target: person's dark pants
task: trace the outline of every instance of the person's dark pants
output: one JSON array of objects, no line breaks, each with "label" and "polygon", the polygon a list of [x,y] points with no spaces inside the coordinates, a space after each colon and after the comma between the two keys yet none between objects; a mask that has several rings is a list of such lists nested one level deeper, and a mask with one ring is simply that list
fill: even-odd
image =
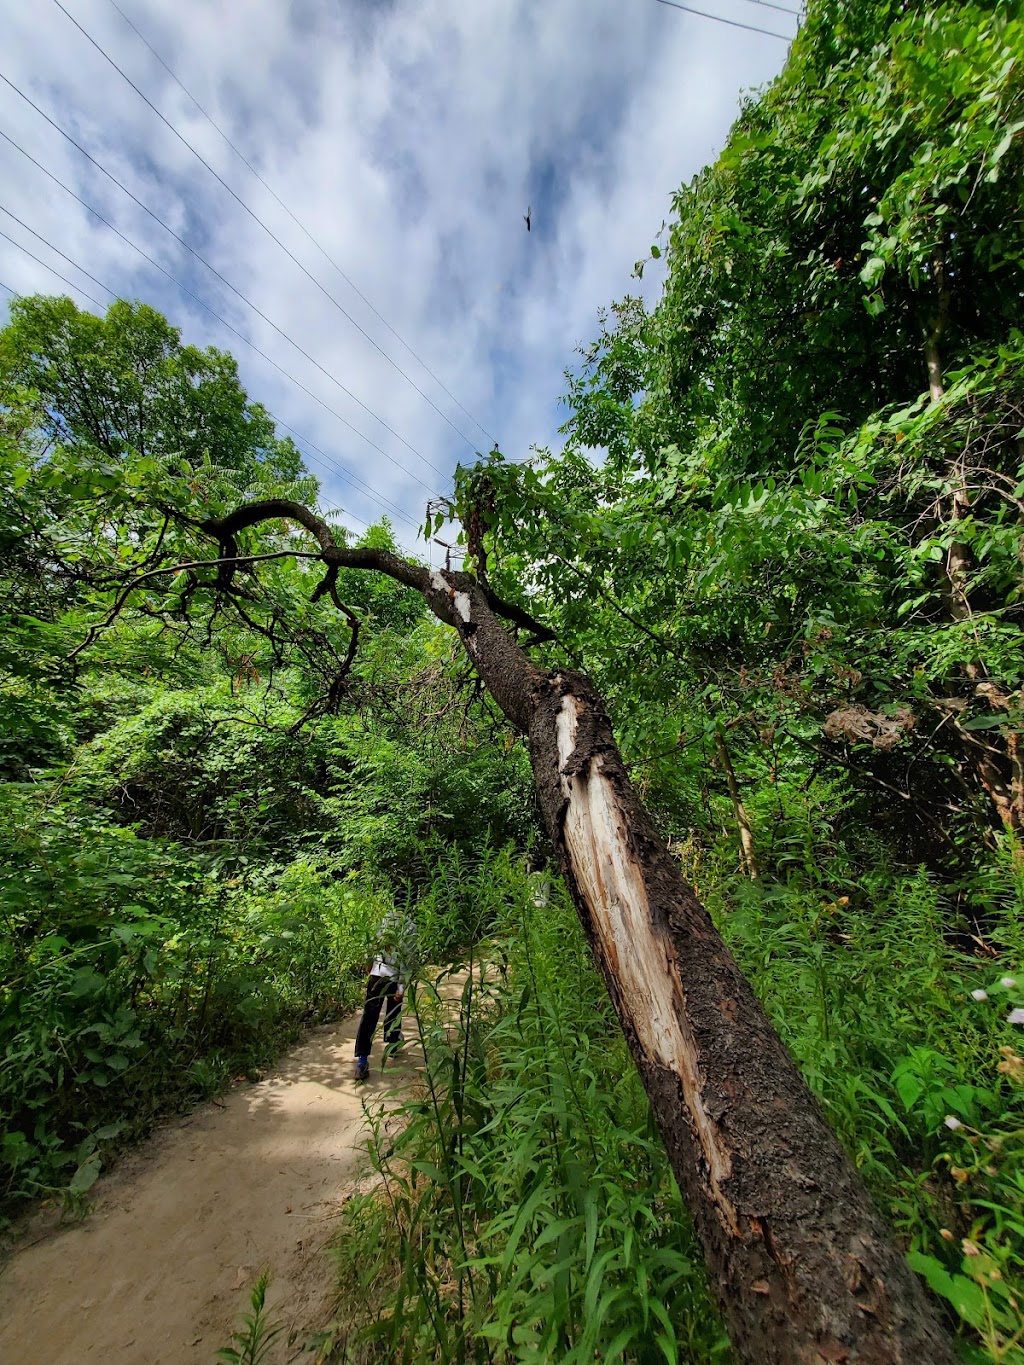
[{"label": "person's dark pants", "polygon": [[377,1026],[384,1001],[387,996],[387,1007],[384,1030],[385,1038],[398,1027],[402,1004],[401,999],[397,993],[397,985],[395,977],[371,975],[367,981],[365,1005],[356,1038],[355,1057],[368,1057],[371,1051],[373,1036]]}]

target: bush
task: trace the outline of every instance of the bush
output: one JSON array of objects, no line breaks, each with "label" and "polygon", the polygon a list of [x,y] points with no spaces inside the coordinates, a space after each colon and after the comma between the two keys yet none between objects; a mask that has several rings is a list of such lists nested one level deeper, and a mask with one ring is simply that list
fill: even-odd
[{"label": "bush", "polygon": [[244,857],[227,866],[170,842],[138,839],[134,832],[7,788],[0,839],[0,911],[6,931],[0,946],[0,1207],[10,1210],[25,1199],[47,1193],[81,1197],[114,1147],[147,1129],[156,1117],[215,1091],[238,1072],[250,1072],[294,1036],[298,1024],[355,1007],[371,935],[387,904],[372,886],[306,860],[249,873]]}]

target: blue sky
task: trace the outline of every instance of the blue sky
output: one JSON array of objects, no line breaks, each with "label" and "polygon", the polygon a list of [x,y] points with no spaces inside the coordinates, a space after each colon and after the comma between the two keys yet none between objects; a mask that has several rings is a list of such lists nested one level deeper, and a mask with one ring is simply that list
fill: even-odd
[{"label": "blue sky", "polygon": [[[564,370],[596,332],[597,310],[639,286],[630,274],[669,214],[672,193],[717,153],[743,94],[771,79],[786,58],[785,44],[647,0],[172,0],[118,0],[119,7],[384,319],[473,417],[467,416],[331,265],[254,177],[107,0],[62,0],[64,6],[320,284],[319,289],[173,134],[51,0],[0,0],[5,34],[0,69],[272,321],[275,331],[87,161],[6,85],[0,84],[0,127],[318,398],[289,382],[1,139],[0,203],[27,226],[0,212],[0,229],[105,304],[113,295],[141,298],[164,311],[188,341],[235,353],[250,394],[326,453],[307,457],[328,504],[357,532],[383,512],[366,485],[405,514],[392,518],[400,541],[413,548],[427,496],[447,491],[450,471],[496,437],[508,458],[523,459],[531,445],[558,445]],[[20,292],[73,292],[23,251],[0,238],[0,282]],[[748,0],[693,0],[695,7],[790,34],[796,20]],[[31,228],[110,288],[108,295],[38,241]],[[470,440],[465,442],[386,357],[390,358]],[[642,293],[654,299],[660,277],[645,271]],[[326,410],[328,406],[364,434],[377,450]],[[377,351],[335,304],[377,342]],[[283,339],[294,339],[322,370]]]}]

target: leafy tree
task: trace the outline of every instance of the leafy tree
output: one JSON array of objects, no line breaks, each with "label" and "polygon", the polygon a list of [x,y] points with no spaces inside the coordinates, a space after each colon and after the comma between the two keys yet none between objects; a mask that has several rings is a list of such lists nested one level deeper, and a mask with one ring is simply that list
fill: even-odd
[{"label": "leafy tree", "polygon": [[763,772],[813,745],[823,761],[856,766],[864,782],[904,805],[924,857],[957,863],[947,826],[971,841],[1024,830],[1024,771],[1021,767],[1019,562],[1021,363],[1020,321],[1024,104],[1021,82],[1022,25],[1017,5],[813,5],[785,72],[762,98],[748,103],[720,159],[677,195],[665,295],[649,318],[635,299],[617,306],[570,384],[567,452],[531,468],[497,463],[463,482],[466,503],[486,476],[496,512],[489,542],[493,582],[509,594],[524,570],[541,587],[544,616],[611,691],[628,753],[637,760],[695,740],[710,743],[722,723]]},{"label": "leafy tree", "polygon": [[236,361],[224,352],[181,345],[180,332],[148,305],[117,300],[102,318],[78,309],[69,298],[15,298],[0,350],[5,402],[11,386],[31,392],[39,400],[35,412],[39,439],[48,446],[82,447],[117,463],[126,458],[182,461],[182,473],[214,457],[218,466],[230,473],[240,491],[266,471],[283,483],[295,482],[303,466],[293,441],[279,438],[264,407],[250,402],[239,384]]}]

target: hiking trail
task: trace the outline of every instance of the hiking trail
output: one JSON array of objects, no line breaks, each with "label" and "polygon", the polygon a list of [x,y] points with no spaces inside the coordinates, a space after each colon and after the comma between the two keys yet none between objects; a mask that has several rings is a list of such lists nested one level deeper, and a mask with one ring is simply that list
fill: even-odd
[{"label": "hiking trail", "polygon": [[256,1083],[236,1083],[225,1095],[163,1125],[92,1187],[92,1209],[82,1222],[58,1225],[52,1212],[33,1219],[0,1271],[0,1359],[7,1365],[211,1365],[248,1310],[251,1287],[263,1267],[272,1270],[267,1302],[270,1319],[287,1324],[270,1358],[274,1365],[314,1360],[303,1348],[311,1335],[330,1320],[335,1277],[326,1250],[344,1202],[368,1172],[362,1100],[387,1106],[414,1074],[423,1054],[413,1042],[381,1074],[381,1042],[375,1044],[370,1081],[360,1085],[353,1080],[353,1046],[358,1016],[314,1029]]}]

